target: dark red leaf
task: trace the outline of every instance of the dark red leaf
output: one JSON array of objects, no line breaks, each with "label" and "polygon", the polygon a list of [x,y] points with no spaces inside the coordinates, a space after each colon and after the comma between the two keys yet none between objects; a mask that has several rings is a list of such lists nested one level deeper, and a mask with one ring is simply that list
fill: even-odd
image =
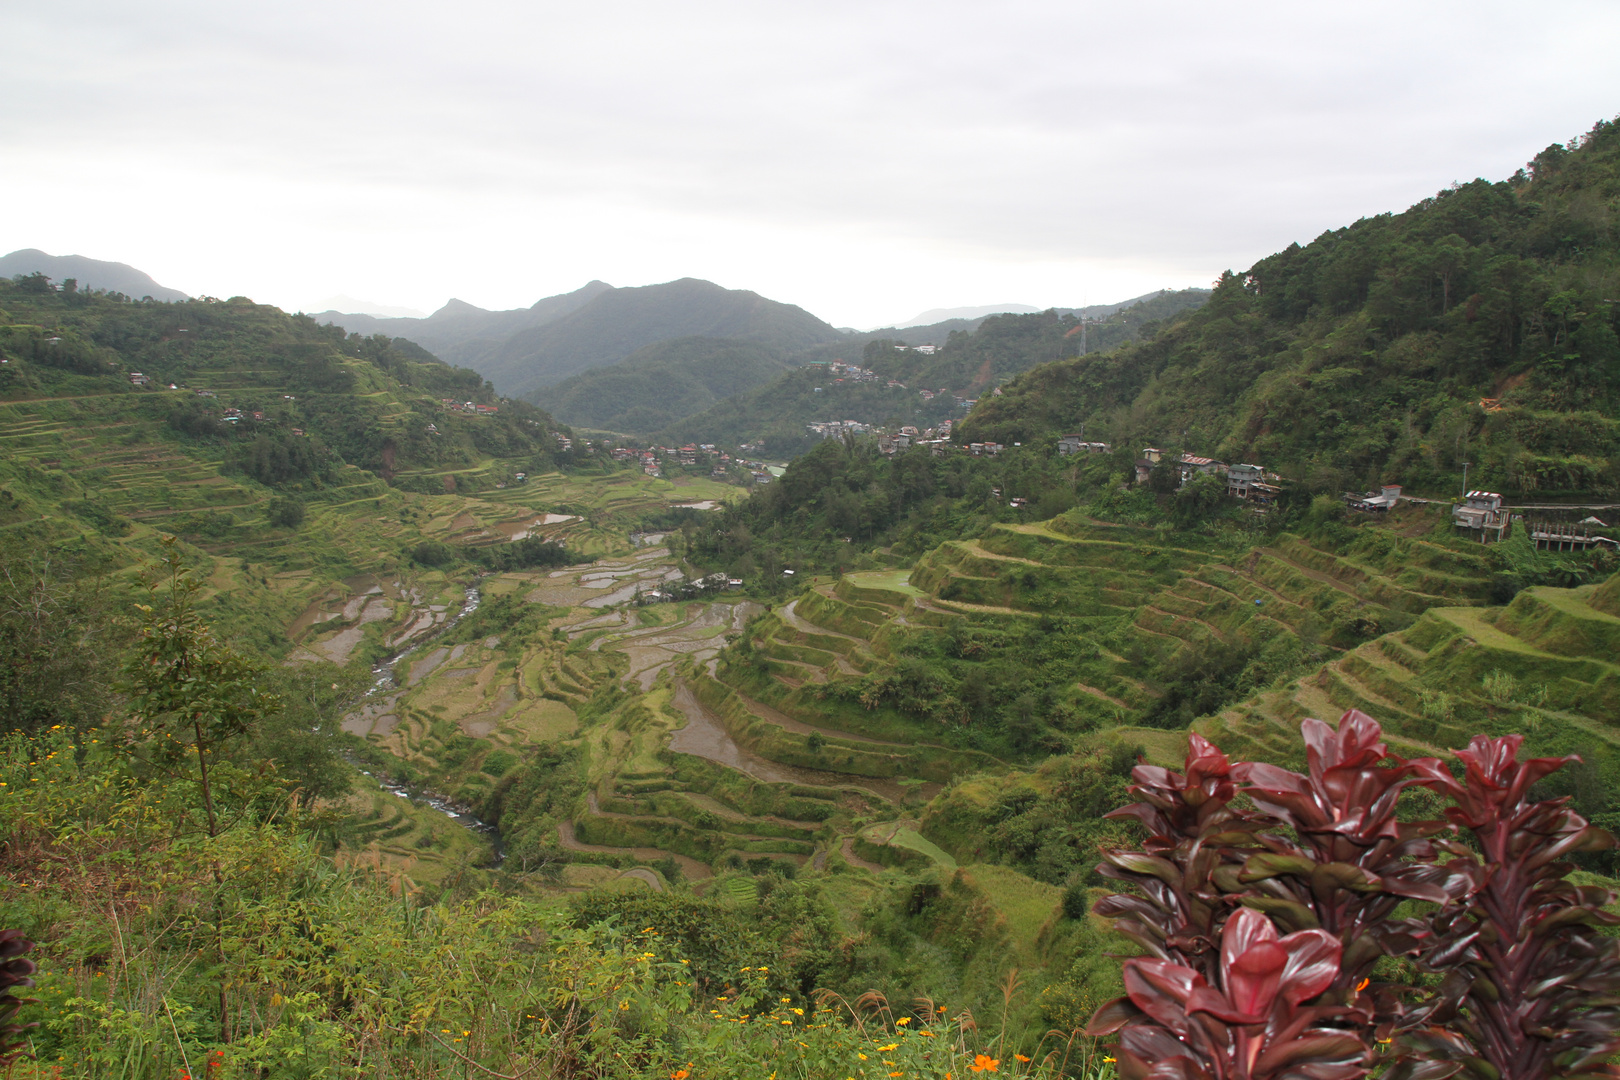
[{"label": "dark red leaf", "polygon": [[1253,1074],[1257,1075],[1276,1072],[1297,1065],[1311,1063],[1347,1065],[1366,1061],[1368,1054],[1362,1040],[1348,1033],[1338,1034],[1319,1034],[1268,1046],[1255,1063]]},{"label": "dark red leaf", "polygon": [[1305,930],[1283,937],[1277,944],[1287,953],[1287,961],[1282,976],[1281,994],[1290,1004],[1296,1006],[1324,992],[1334,981],[1339,973],[1343,946],[1337,938],[1323,930]]},{"label": "dark red leaf", "polygon": [[1099,1037],[1116,1032],[1129,1021],[1143,1015],[1128,996],[1114,999],[1100,1007],[1092,1016],[1085,1029],[1085,1035],[1092,1037]]},{"label": "dark red leaf", "polygon": [[1132,959],[1125,962],[1123,970],[1124,987],[1132,1003],[1153,1020],[1178,1035],[1185,1036],[1189,1029],[1185,1008],[1188,997],[1195,988],[1206,985],[1202,977],[1190,967],[1165,961]]}]

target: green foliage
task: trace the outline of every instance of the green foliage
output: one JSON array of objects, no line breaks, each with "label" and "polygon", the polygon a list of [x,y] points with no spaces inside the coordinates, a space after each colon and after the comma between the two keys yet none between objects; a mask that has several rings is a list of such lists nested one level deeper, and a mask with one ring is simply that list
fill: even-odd
[{"label": "green foliage", "polygon": [[1386,479],[1422,491],[1456,491],[1464,461],[1472,461],[1471,484],[1518,492],[1604,494],[1618,490],[1620,451],[1609,417],[1620,394],[1615,308],[1607,294],[1620,256],[1620,238],[1602,206],[1620,165],[1620,127],[1603,121],[1566,149],[1563,165],[1496,183],[1479,180],[1454,187],[1399,214],[1368,218],[1261,260],[1245,273],[1224,275],[1208,304],[1152,337],[1105,354],[1049,364],[1007,384],[1004,396],[985,400],[964,427],[967,439],[1030,443],[1085,422],[1121,445],[1161,445],[1182,433],[1183,448],[1233,461],[1258,461],[1319,492],[1364,489]]},{"label": "green foliage", "polygon": [[[976,398],[1017,373],[1059,358],[1080,355],[1080,324],[1075,314],[1049,311],[1040,314],[991,316],[971,332],[953,331],[935,354],[896,349],[897,339],[919,341],[910,331],[899,331],[892,337],[870,334],[805,351],[792,359],[796,362],[837,359],[858,362],[882,377],[878,382],[839,381],[824,367],[803,367],[783,374],[767,384],[732,396],[660,432],[658,437],[678,445],[685,442],[712,442],[725,446],[762,439],[767,455],[788,458],[814,446],[815,437],[806,435],[806,423],[834,419],[852,419],[871,424],[931,426],[964,416],[956,397]],[[1159,295],[1087,326],[1086,349],[1090,354],[1152,332],[1164,321],[1204,302],[1209,292],[1197,289]],[[948,391],[925,402],[918,391],[923,389]],[[889,379],[905,385],[889,388]]]},{"label": "green foliage", "polygon": [[303,524],[306,516],[305,502],[294,496],[279,496],[269,501],[267,508],[267,517],[272,526],[294,529]]},{"label": "green foliage", "polygon": [[538,537],[527,537],[511,543],[477,548],[474,554],[479,562],[497,572],[569,565],[580,561],[561,544]]},{"label": "green foliage", "polygon": [[[264,485],[318,487],[331,484],[344,463],[387,476],[407,470],[471,466],[487,456],[526,457],[549,468],[557,424],[526,402],[502,401],[495,412],[472,415],[446,409],[441,401],[495,405],[499,399],[477,373],[449,367],[410,342],[355,335],[240,298],[177,303],[133,302],[111,293],[60,292],[0,279],[0,353],[10,361],[0,372],[0,399],[114,397],[125,411],[158,411],[175,439],[194,453],[223,456],[228,467]],[[145,389],[133,386],[127,373],[139,371],[152,381]],[[227,420],[227,408],[239,411],[239,419]]]},{"label": "green foliage", "polygon": [[195,609],[200,587],[173,537],[164,537],[159,578],[149,586],[157,596],[153,605],[136,605],[144,617],[136,647],[125,669],[125,686],[133,719],[160,734],[153,747],[158,755],[174,762],[186,753],[196,753],[199,785],[211,837],[220,829],[209,774],[210,757],[218,755],[223,745],[247,735],[265,715],[280,710],[280,700],[259,686],[261,668],[229,646],[218,641]]},{"label": "green foliage", "polygon": [[115,606],[107,603],[108,582],[100,581],[67,555],[31,548],[16,532],[0,541],[0,721],[6,730],[40,731],[57,725],[81,730],[99,721],[115,703],[110,688],[128,631]]},{"label": "green foliage", "polygon": [[566,423],[599,430],[640,434],[655,432],[781,375],[786,365],[777,352],[763,344],[710,338],[678,338],[649,345],[612,366],[596,368],[534,393],[531,398]]},{"label": "green foliage", "polygon": [[439,541],[425,540],[414,546],[409,553],[412,560],[422,566],[441,567],[453,563],[457,558],[457,551],[450,546]]}]

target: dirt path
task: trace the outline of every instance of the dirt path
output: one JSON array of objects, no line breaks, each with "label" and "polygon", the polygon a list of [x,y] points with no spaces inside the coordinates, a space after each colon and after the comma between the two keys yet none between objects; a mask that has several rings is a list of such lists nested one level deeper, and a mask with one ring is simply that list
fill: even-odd
[{"label": "dirt path", "polygon": [[856,854],[854,850],[854,837],[845,837],[842,841],[840,851],[847,864],[864,869],[874,874],[881,874],[886,868],[878,864],[867,861]]},{"label": "dirt path", "polygon": [[655,892],[664,892],[664,886],[658,875],[654,871],[642,867],[638,867],[627,870],[620,874],[620,879],[634,879],[643,881],[652,887]]},{"label": "dirt path", "polygon": [[721,718],[699,700],[683,679],[677,683],[672,704],[687,717],[688,723],[672,735],[670,746],[671,751],[705,758],[747,774],[767,783],[793,783],[835,789],[853,788],[863,790],[897,804],[903,803],[907,793],[906,788],[894,779],[859,776],[796,767],[768,760],[741,748],[728,733]]},{"label": "dirt path", "polygon": [[782,620],[794,629],[804,633],[840,638],[854,642],[865,648],[868,643],[864,639],[820,626],[811,622],[797,614],[796,607],[798,600],[797,598],[780,607],[777,613]]}]

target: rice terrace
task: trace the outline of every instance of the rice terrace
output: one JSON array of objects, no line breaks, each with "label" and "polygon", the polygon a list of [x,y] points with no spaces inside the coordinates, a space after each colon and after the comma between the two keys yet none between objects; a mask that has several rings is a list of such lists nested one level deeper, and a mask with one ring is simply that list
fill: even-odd
[{"label": "rice terrace", "polygon": [[[1369,8],[1379,48],[1301,8],[1327,51],[1284,50],[1252,14],[1183,9],[1151,26],[1134,14],[1036,4],[1042,40],[1089,43],[1078,63],[1037,61],[1027,19],[926,13],[805,11],[471,12],[434,20],[343,3],[319,13],[320,35],[269,34],[245,13],[120,12],[69,38],[55,9],[1,18],[48,111],[26,141],[69,157],[90,100],[121,126],[75,169],[35,155],[1,182],[29,228],[71,211],[153,260],[288,302],[190,295],[126,264],[20,248],[0,263],[0,1064],[14,1080],[1590,1080],[1620,1074],[1620,127],[1607,120],[1538,152],[1515,149],[1547,68],[1575,88],[1615,23],[1595,8],[1558,58],[1486,4],[1470,20],[1516,47],[1512,108],[1465,79],[1422,83],[1469,48],[1456,33],[1396,34]],[[1130,97],[1159,74],[1111,69],[1141,40],[1191,88],[1142,140]],[[1306,86],[1297,72],[1201,84],[1210,44],[1230,58],[1239,44],[1340,78]],[[506,305],[292,301],[351,274],[365,295],[440,296],[454,272]],[[828,314],[692,276],[636,285],[674,253],[687,264],[801,290]],[[941,296],[1014,290],[1071,304],[927,307]],[[1377,169],[1342,149],[1306,170],[1322,130],[1381,147]],[[186,124],[144,88],[183,71]],[[265,132],[297,130],[297,168],[278,164]],[[917,317],[880,324],[868,305],[913,303]],[[134,176],[125,141],[163,148]],[[600,261],[619,281],[557,276]],[[211,130],[206,173],[190,127]]]}]

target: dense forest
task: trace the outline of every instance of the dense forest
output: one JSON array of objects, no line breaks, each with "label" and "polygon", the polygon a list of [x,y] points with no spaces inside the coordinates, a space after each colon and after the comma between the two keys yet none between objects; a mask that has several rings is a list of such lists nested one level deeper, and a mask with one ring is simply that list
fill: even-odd
[{"label": "dense forest", "polygon": [[1617,334],[1620,251],[1612,202],[1620,188],[1620,129],[1606,121],[1570,147],[1554,144],[1509,180],[1458,184],[1404,212],[1369,218],[1261,260],[1246,272],[1225,274],[1206,308],[1149,339],[1106,354],[1048,365],[1010,383],[965,424],[965,438],[1027,442],[1086,421],[1096,436],[1124,446],[1154,445],[1231,460],[1257,461],[1293,479],[1325,488],[1369,488],[1382,480],[1425,491],[1456,490],[1465,460],[1472,463],[1470,485],[1526,495],[1614,494],[1620,431],[1611,420],[1620,383],[1620,338]]},{"label": "dense forest", "polygon": [[756,342],[706,338],[677,338],[648,345],[616,364],[591,370],[536,393],[533,399],[565,422],[594,430],[637,435],[650,434],[782,375],[788,364],[781,351]]}]

